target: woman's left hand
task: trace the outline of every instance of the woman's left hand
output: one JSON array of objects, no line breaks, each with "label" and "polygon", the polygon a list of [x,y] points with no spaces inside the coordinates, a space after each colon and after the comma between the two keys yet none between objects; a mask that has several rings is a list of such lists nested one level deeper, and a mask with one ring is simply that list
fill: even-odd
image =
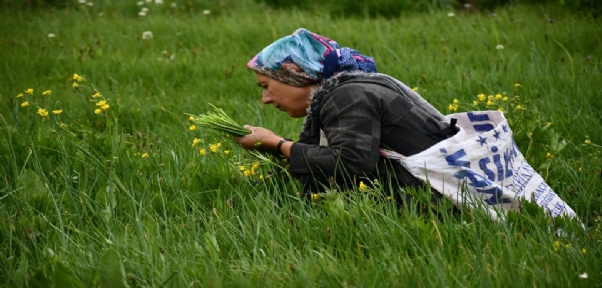
[{"label": "woman's left hand", "polygon": [[250,130],[252,133],[248,135],[241,137],[234,138],[244,149],[249,150],[261,150],[274,151],[278,143],[282,137],[280,137],[270,130],[262,127],[256,127],[245,125],[244,128]]}]

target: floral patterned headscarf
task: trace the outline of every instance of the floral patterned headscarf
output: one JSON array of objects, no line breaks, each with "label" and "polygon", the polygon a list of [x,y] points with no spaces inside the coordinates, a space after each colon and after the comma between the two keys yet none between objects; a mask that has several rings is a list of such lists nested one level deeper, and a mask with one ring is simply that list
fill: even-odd
[{"label": "floral patterned headscarf", "polygon": [[295,31],[292,35],[283,37],[268,46],[247,63],[248,67],[271,78],[292,86],[302,87],[318,83],[338,73],[359,71],[368,72],[377,72],[375,63],[372,57],[365,56],[350,48],[340,48],[337,42],[302,28]]}]

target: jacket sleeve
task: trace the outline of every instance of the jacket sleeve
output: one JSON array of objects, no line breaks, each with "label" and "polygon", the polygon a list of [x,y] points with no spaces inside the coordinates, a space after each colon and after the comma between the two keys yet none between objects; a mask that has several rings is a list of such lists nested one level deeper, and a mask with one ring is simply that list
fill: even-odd
[{"label": "jacket sleeve", "polygon": [[329,147],[298,143],[293,144],[291,149],[290,172],[296,174],[313,174],[320,173],[328,175],[335,175],[339,174],[360,176],[374,170],[379,158],[379,152],[381,129],[380,116],[381,104],[374,90],[370,89],[370,85],[350,84],[339,87],[330,93],[332,94],[324,103],[320,113],[320,118],[322,129],[326,135]]}]

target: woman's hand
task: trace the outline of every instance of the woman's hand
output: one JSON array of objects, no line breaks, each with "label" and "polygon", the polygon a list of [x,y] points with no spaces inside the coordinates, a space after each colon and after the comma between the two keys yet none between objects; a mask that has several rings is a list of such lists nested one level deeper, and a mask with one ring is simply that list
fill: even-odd
[{"label": "woman's hand", "polygon": [[256,127],[245,125],[244,128],[250,130],[252,133],[248,135],[241,137],[234,138],[244,149],[249,150],[260,150],[275,151],[278,143],[282,138],[270,130],[262,127]]}]

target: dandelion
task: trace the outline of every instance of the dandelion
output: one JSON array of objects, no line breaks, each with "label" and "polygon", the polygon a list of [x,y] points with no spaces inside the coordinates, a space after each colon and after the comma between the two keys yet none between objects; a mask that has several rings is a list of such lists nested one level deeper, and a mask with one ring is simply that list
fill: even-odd
[{"label": "dandelion", "polygon": [[505,47],[501,44],[498,44],[496,47],[497,50],[503,50],[504,48]]},{"label": "dandelion", "polygon": [[230,151],[229,150],[225,150],[224,153],[225,155],[229,155]]},{"label": "dandelion", "polygon": [[205,155],[206,151],[205,149],[200,149],[199,152],[200,155],[203,156]]},{"label": "dandelion", "polygon": [[587,138],[584,142],[584,144],[588,145],[589,144],[592,142],[588,139]]},{"label": "dandelion", "polygon": [[17,98],[19,98],[23,97],[23,93],[19,93],[17,96]]},{"label": "dandelion", "polygon": [[562,244],[558,241],[556,241],[553,243],[553,247],[554,251],[558,251],[561,245]]},{"label": "dandelion", "polygon": [[49,114],[45,108],[39,108],[37,112],[39,115],[43,117],[47,117],[48,115]]},{"label": "dandelion", "polygon": [[312,192],[311,197],[312,201],[316,202],[319,198],[319,194],[313,193]]},{"label": "dandelion", "polygon": [[364,181],[360,181],[359,188],[360,191],[364,191],[368,188],[367,187],[363,182]]},{"label": "dandelion", "polygon": [[22,103],[21,106],[21,107],[25,107],[29,106],[29,102],[27,101],[26,101]]},{"label": "dandelion", "polygon": [[100,109],[96,109],[95,108],[94,113],[98,115],[102,113],[102,110]]},{"label": "dandelion", "polygon": [[210,15],[211,13],[211,11],[206,9],[206,10],[203,11],[203,15]]},{"label": "dandelion", "polygon": [[61,114],[63,110],[61,109],[57,110],[53,110],[52,113],[56,115],[60,115]]},{"label": "dandelion", "polygon": [[521,87],[521,84],[520,83],[516,83],[515,82],[514,87],[519,88],[517,87]]},{"label": "dandelion", "polygon": [[192,143],[192,147],[194,147],[203,141],[200,140],[202,139],[194,138]]},{"label": "dandelion", "polygon": [[211,152],[216,153],[218,151],[219,147],[218,145],[212,144],[214,145],[210,145],[210,147],[209,147],[211,151]]},{"label": "dandelion", "polygon": [[191,125],[189,128],[190,131],[193,131],[197,129],[198,128],[194,125]]},{"label": "dandelion", "polygon": [[488,100],[486,104],[487,106],[491,106],[495,104],[494,103],[492,100]]},{"label": "dandelion", "polygon": [[523,107],[519,104],[520,105],[516,105],[515,108],[516,110],[517,108],[517,110],[522,108]]},{"label": "dandelion", "polygon": [[31,88],[30,88],[26,90],[25,91],[26,94],[33,95],[34,90]]},{"label": "dandelion", "polygon": [[485,101],[487,99],[486,96],[486,94],[485,96],[482,92],[481,94],[478,94],[477,97],[479,101]]},{"label": "dandelion", "polygon": [[53,33],[49,33],[48,36],[48,38],[55,38],[55,34]]},{"label": "dandelion", "polygon": [[141,156],[143,159],[148,158],[149,154],[148,156],[148,153],[143,153]]},{"label": "dandelion", "polygon": [[150,31],[145,31],[144,33],[143,31],[142,38],[142,39],[146,39],[145,40],[153,38],[153,33]]},{"label": "dandelion", "polygon": [[412,88],[413,91],[417,92],[419,88],[417,87]]},{"label": "dandelion", "polygon": [[102,95],[98,92],[97,92],[91,96],[94,98],[102,97],[100,96]]},{"label": "dandelion", "polygon": [[81,82],[84,81],[84,78],[76,73],[74,73],[72,79],[77,82]]}]

